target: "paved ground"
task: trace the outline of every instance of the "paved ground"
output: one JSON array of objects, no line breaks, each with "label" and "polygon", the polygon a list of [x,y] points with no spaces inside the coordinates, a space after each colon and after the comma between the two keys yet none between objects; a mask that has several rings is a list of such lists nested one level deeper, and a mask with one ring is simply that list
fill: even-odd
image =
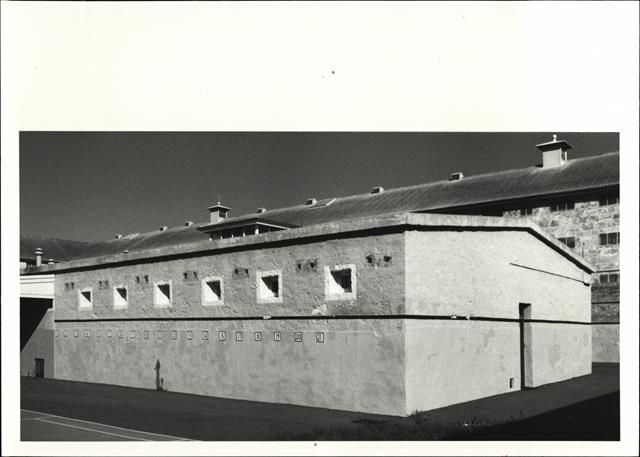
[{"label": "paved ground", "polygon": [[89,441],[100,440],[161,440],[186,438],[198,440],[353,439],[515,439],[552,439],[615,440],[619,438],[619,368],[617,364],[594,364],[594,374],[529,390],[501,395],[423,413],[411,418],[402,418],[305,407],[234,400],[105,385],[73,382],[50,379],[22,378],[21,389],[22,422],[21,435],[24,441],[57,440]]}]

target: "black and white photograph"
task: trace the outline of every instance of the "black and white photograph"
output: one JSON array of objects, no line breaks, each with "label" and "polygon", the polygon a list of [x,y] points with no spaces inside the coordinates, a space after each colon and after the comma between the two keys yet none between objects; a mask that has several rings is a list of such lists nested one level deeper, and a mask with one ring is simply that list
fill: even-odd
[{"label": "black and white photograph", "polygon": [[[637,60],[618,80],[608,72],[638,50],[638,25],[620,21],[639,6],[632,3],[409,2],[152,2],[22,3],[3,6],[2,205],[2,455],[611,455],[638,455],[638,120]],[[608,34],[606,46],[592,32],[596,23]],[[534,25],[547,20],[544,38]]]}]

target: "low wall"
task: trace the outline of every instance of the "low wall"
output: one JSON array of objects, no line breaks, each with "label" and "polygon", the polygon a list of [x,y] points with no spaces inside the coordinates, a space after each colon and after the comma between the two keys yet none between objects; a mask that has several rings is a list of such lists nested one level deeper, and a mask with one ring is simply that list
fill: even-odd
[{"label": "low wall", "polygon": [[620,359],[620,349],[619,324],[616,323],[612,324],[592,323],[593,347],[593,362],[615,363],[619,363]]},{"label": "low wall", "polygon": [[[160,375],[166,390],[202,395],[397,415],[404,414],[404,353],[403,322],[396,320],[343,319],[339,320],[175,321],[58,323],[55,340],[56,354],[56,378],[155,389],[156,385],[156,362],[160,361]],[[236,341],[236,332],[242,332],[242,341]],[[225,340],[220,342],[220,331],[225,331]],[[280,341],[276,341],[274,332],[280,332]],[[256,342],[256,332],[260,332],[260,340]],[[297,331],[302,341],[295,340]],[[158,331],[162,331],[162,339],[158,339]],[[171,338],[175,330],[177,339]]]}]

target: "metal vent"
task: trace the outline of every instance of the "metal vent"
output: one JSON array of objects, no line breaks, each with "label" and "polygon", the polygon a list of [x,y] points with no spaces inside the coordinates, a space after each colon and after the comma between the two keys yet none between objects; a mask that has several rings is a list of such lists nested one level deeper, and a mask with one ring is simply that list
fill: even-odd
[{"label": "metal vent", "polygon": [[449,177],[449,181],[453,181],[460,180],[464,178],[464,176],[462,172],[454,172],[456,173],[452,173]]},{"label": "metal vent", "polygon": [[313,198],[310,198],[305,201],[305,205],[309,206],[311,205],[315,205],[317,203],[317,199]]},{"label": "metal vent", "polygon": [[384,192],[384,188],[380,186],[377,186],[372,188],[370,193],[373,194],[379,194]]}]

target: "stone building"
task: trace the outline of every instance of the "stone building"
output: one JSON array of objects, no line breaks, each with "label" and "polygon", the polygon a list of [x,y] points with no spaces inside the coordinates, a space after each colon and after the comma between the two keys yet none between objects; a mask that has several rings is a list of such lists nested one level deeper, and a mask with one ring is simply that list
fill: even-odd
[{"label": "stone building", "polygon": [[[136,250],[124,249],[114,240],[111,253],[49,266],[55,277],[55,378],[161,389],[205,395],[400,415],[554,382],[591,373],[590,283],[593,267],[533,224],[501,218],[430,214],[402,214],[349,219],[263,233]],[[210,223],[197,228],[215,235]]]},{"label": "stone building", "polygon": [[442,181],[395,189],[373,188],[370,193],[346,197],[310,198],[291,208],[259,209],[253,214],[230,217],[230,209],[219,203],[209,208],[209,221],[89,243],[64,262],[25,271],[24,279],[36,273],[55,277],[55,377],[220,396],[402,415],[590,373],[590,361],[618,361],[618,204],[619,186],[618,153],[568,160],[569,143],[555,140],[538,146],[543,156],[542,165],[469,177],[457,172]]}]

